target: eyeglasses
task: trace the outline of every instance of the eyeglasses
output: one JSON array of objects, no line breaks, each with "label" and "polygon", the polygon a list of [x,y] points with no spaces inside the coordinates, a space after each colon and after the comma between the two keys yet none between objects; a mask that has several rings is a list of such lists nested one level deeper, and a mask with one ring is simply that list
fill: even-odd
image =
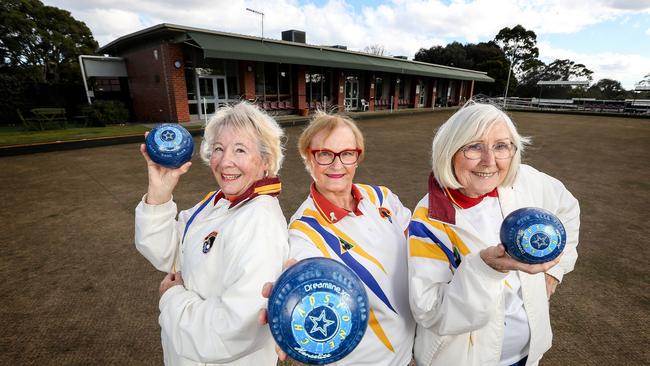
[{"label": "eyeglasses", "polygon": [[327,149],[318,149],[314,150],[310,149],[310,153],[314,156],[315,161],[320,165],[329,165],[333,163],[336,157],[340,157],[339,158],[342,164],[347,165],[353,165],[357,162],[362,151],[361,149],[354,149],[344,150],[337,153]]},{"label": "eyeglasses", "polygon": [[512,143],[508,142],[498,142],[489,149],[485,144],[481,143],[475,143],[469,144],[464,146],[460,149],[465,157],[470,160],[476,160],[481,159],[483,153],[487,153],[488,149],[493,152],[495,159],[501,160],[506,159],[512,158],[518,148]]}]

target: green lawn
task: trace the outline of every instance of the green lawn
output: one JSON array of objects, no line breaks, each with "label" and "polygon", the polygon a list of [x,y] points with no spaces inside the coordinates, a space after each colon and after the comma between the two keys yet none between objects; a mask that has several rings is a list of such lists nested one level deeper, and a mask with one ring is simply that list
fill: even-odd
[{"label": "green lawn", "polygon": [[[21,127],[0,127],[0,146],[6,146],[61,141],[65,141],[111,137],[130,135],[141,135],[150,128],[142,124],[128,124],[126,125],[111,125],[104,127],[74,127],[63,129],[58,129],[39,131],[26,131]],[[201,128],[201,126],[189,127],[190,131],[195,128]]]}]

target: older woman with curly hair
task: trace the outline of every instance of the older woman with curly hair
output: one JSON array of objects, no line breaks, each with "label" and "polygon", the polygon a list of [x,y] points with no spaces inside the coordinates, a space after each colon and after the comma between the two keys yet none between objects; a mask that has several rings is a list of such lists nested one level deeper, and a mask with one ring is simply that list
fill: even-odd
[{"label": "older woman with curly hair", "polygon": [[277,361],[273,340],[268,329],[257,324],[257,311],[266,304],[259,291],[263,284],[276,278],[280,273],[288,252],[286,221],[276,197],[281,190],[277,174],[283,160],[281,141],[283,132],[273,118],[244,101],[234,106],[223,108],[207,123],[201,145],[201,157],[210,167],[220,189],[209,193],[192,208],[178,213],[171,195],[181,176],[189,170],[191,161],[174,170],[160,166],[150,159],[143,144],[140,149],[147,163],[149,181],[147,193],[136,208],[135,239],[137,249],[159,270],[168,273],[160,284],[159,317],[165,365],[225,364],[234,365],[275,365]]}]

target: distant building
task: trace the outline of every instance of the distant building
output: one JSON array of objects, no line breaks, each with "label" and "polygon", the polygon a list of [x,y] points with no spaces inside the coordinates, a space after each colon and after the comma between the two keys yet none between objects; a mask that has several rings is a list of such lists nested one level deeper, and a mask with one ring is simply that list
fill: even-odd
[{"label": "distant building", "polygon": [[317,46],[305,44],[305,33],[294,30],[283,32],[283,41],[213,31],[169,24],[160,24],[122,37],[100,48],[98,53],[121,57],[124,61],[128,75],[128,86],[137,120],[146,121],[166,121],[185,122],[210,116],[220,105],[244,99],[258,103],[262,108],[279,113],[305,113],[316,108],[346,110],[351,111],[410,108],[428,108],[459,105],[472,96],[475,82],[495,82],[486,73],[346,50],[344,46]]}]

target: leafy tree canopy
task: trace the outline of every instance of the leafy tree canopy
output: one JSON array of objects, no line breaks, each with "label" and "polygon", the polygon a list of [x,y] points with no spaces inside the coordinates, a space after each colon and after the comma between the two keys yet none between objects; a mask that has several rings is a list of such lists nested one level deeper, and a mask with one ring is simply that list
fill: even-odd
[{"label": "leafy tree canopy", "polygon": [[590,88],[590,92],[592,92],[598,97],[604,99],[622,99],[626,97],[626,90],[622,86],[620,82],[615,80],[609,79],[601,79],[595,84]]},{"label": "leafy tree canopy", "polygon": [[0,58],[2,62],[0,66],[0,72],[4,73],[28,75],[35,81],[48,82],[70,82],[79,80],[78,55],[83,54],[93,54],[98,46],[89,29],[84,23],[73,18],[69,12],[55,7],[45,6],[40,0],[3,0],[0,4]]},{"label": "leafy tree canopy", "polygon": [[421,48],[415,55],[414,60],[418,61],[469,69],[487,72],[487,75],[495,79],[495,83],[478,83],[475,87],[475,92],[490,95],[499,95],[505,87],[505,81],[507,77],[509,65],[505,57],[503,50],[493,42],[493,41],[476,44],[469,43],[464,45],[458,42],[453,42],[445,46],[435,46],[428,49]]},{"label": "leafy tree canopy", "polygon": [[521,73],[521,64],[537,59],[539,52],[536,42],[536,36],[535,32],[531,30],[526,30],[522,25],[518,25],[512,28],[505,27],[499,31],[494,40],[494,42],[502,48],[507,57],[511,62],[516,73]]}]

